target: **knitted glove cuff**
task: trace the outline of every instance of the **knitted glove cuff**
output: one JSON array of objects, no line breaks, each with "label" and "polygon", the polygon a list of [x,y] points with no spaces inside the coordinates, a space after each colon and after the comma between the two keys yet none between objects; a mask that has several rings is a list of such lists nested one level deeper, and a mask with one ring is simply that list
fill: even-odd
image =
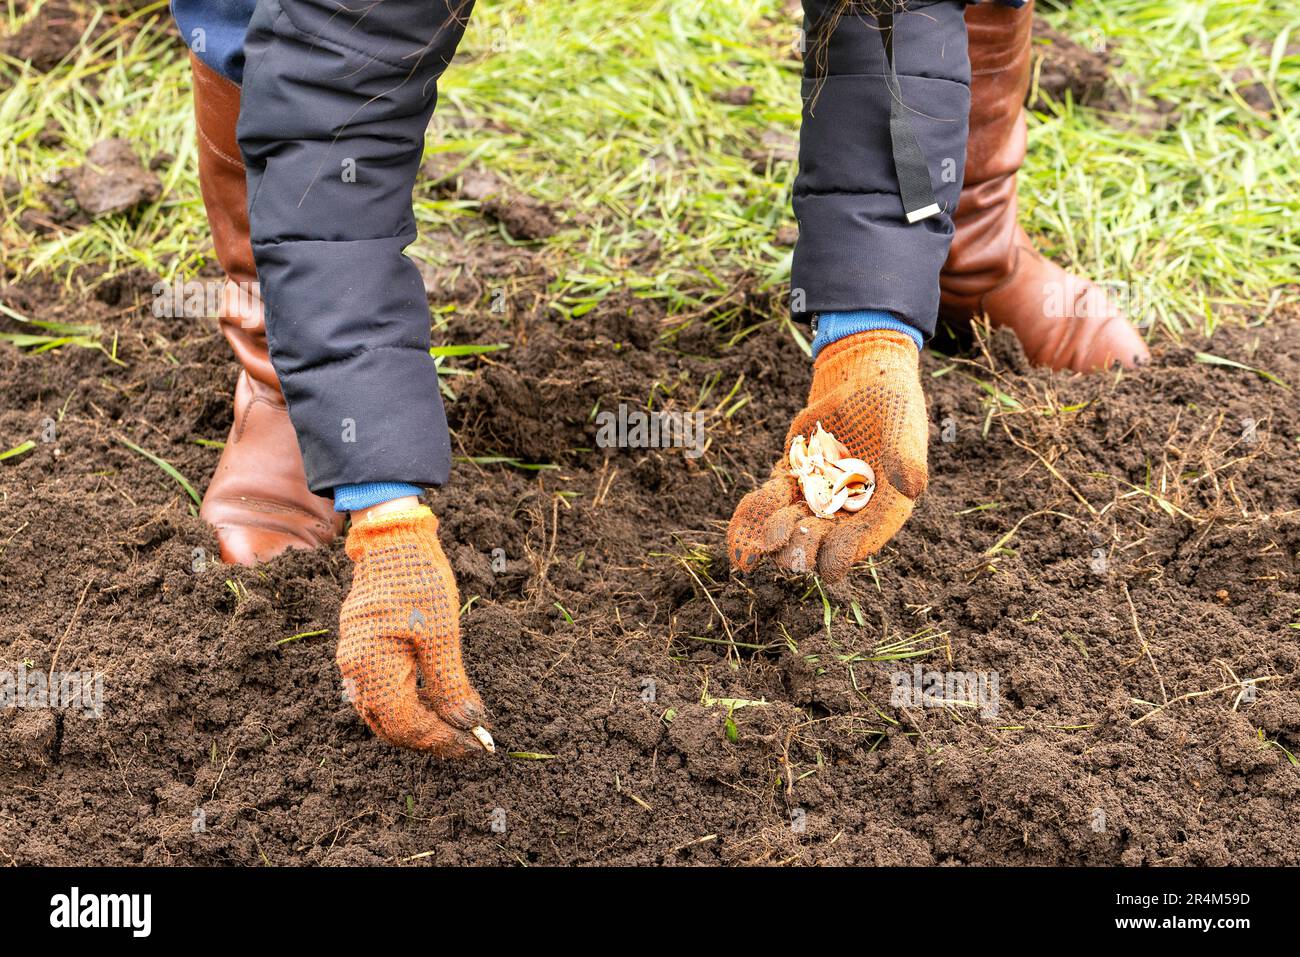
[{"label": "knitted glove cuff", "polygon": [[389,545],[408,543],[437,546],[438,520],[427,506],[419,507],[381,514],[353,524],[349,532],[345,547],[346,552],[353,561],[357,561],[369,551]]}]

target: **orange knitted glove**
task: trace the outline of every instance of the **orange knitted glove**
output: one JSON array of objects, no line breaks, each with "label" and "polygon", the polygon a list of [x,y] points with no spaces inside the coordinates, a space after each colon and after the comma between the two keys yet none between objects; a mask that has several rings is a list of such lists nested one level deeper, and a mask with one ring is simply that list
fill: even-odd
[{"label": "orange knitted glove", "polygon": [[[796,572],[816,572],[829,582],[843,578],[855,562],[879,551],[911,515],[915,499],[923,492],[927,481],[928,418],[919,376],[919,350],[907,334],[881,330],[855,334],[827,345],[818,355],[806,408],[796,416],[785,441],[785,453],[766,483],[741,499],[728,528],[727,543],[732,565],[741,572],[749,571],[767,554],[780,566]],[[814,516],[804,500],[787,458],[795,436],[812,436],[818,422],[875,471],[877,486],[867,506],[856,513],[840,512],[827,520]]]},{"label": "orange knitted glove", "polygon": [[[346,552],[355,564],[352,588],[341,609],[337,660],[356,710],[379,738],[398,746],[426,750],[443,757],[456,757],[484,750],[469,730],[485,723],[485,708],[464,672],[459,631],[459,598],[454,576],[437,538],[438,521],[426,506],[380,515],[353,525],[346,541]],[[425,681],[417,688],[417,666]]]}]

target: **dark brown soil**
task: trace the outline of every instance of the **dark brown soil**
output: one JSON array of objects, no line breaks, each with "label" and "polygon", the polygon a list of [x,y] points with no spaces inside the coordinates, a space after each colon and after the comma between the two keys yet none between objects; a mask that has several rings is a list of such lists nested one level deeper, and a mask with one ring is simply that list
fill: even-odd
[{"label": "dark brown soil", "polygon": [[426,162],[422,171],[424,178],[443,194],[477,203],[480,214],[501,225],[512,238],[529,241],[544,239],[554,235],[559,227],[554,211],[544,204],[512,187],[494,172],[478,165],[466,167],[466,157],[457,153],[441,153]]},{"label": "dark brown soil", "polygon": [[1033,25],[1033,52],[1035,60],[1034,83],[1030,89],[1028,105],[1032,108],[1045,108],[1044,98],[1063,103],[1068,95],[1076,104],[1114,110],[1128,101],[1112,81],[1113,64],[1105,49],[1089,49],[1049,25],[1040,18],[1035,18]]},{"label": "dark brown soil", "polygon": [[[104,713],[0,709],[0,859],[16,864],[507,863],[1299,864],[1300,751],[1300,594],[1296,582],[1300,529],[1299,414],[1293,392],[1249,372],[1194,360],[1198,347],[1300,383],[1297,317],[1276,315],[1268,328],[1222,328],[1210,344],[1157,345],[1154,365],[1138,374],[1080,380],[1025,369],[1018,347],[1004,335],[960,361],[926,353],[924,370],[932,411],[931,486],[912,521],[857,583],[829,594],[830,616],[810,582],[764,570],[743,581],[729,576],[721,541],[733,503],[765,474],[808,384],[808,362],[773,323],[728,346],[739,325],[718,329],[699,319],[669,339],[656,308],[629,297],[611,300],[579,319],[558,322],[538,307],[535,285],[516,275],[504,318],[478,292],[454,315],[446,341],[511,343],[510,350],[463,361],[449,410],[457,453],[559,465],[543,471],[463,464],[433,501],[464,594],[468,668],[494,712],[499,755],[458,767],[378,744],[344,702],[332,654],[337,611],[351,573],[340,546],[246,570],[213,564],[214,539],[176,483],[119,439],[163,456],[201,489],[219,453],[194,441],[225,439],[235,367],[210,322],[152,318],[146,277],[115,281],[72,303],[37,287],[3,291],[9,306],[36,318],[101,323],[123,366],[87,347],[31,355],[0,344],[0,451],[33,439],[37,448],[0,465],[0,670],[88,670],[104,674]],[[619,404],[715,408],[741,375],[743,408],[709,420],[709,451],[595,449],[593,410]],[[891,705],[891,674],[914,666],[998,675],[999,713]],[[528,251],[480,248],[493,276],[527,269]],[[925,657],[881,662],[880,646],[920,633]],[[441,285],[474,291],[499,284],[470,267]],[[732,710],[718,698],[765,702]]]},{"label": "dark brown soil", "polygon": [[[87,24],[86,18],[70,4],[51,0],[44,4],[37,15],[12,35],[0,37],[0,53],[28,63],[38,72],[48,72],[77,48]],[[26,5],[20,4],[20,10]]]},{"label": "dark brown soil", "polygon": [[[1153,98],[1141,89],[1134,78],[1126,76],[1104,42],[1093,49],[1080,43],[1036,16],[1033,22],[1032,80],[1025,103],[1032,110],[1048,113],[1067,101],[1095,111],[1112,127],[1147,136],[1155,135],[1174,125],[1179,117],[1174,101]],[[1241,86],[1240,92],[1254,108],[1260,109],[1261,96],[1271,104],[1267,89],[1257,82]]]},{"label": "dark brown soil", "polygon": [[94,144],[90,149],[83,164],[68,170],[63,175],[63,181],[70,189],[79,208],[93,217],[125,211],[143,203],[153,202],[161,195],[162,185],[158,175],[143,166],[129,141],[122,139],[108,139]]}]

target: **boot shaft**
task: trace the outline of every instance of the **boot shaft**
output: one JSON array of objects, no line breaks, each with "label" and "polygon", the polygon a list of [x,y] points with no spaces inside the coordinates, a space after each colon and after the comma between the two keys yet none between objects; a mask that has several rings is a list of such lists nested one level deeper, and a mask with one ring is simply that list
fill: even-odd
[{"label": "boot shaft", "polygon": [[955,234],[941,277],[940,316],[949,321],[965,321],[982,310],[984,296],[1009,280],[1015,272],[1018,261],[1016,175],[1025,158],[1027,135],[1023,106],[1030,80],[1033,3],[1018,9],[984,2],[967,8],[965,15],[971,68],[971,100],[966,160],[962,190],[954,220]]},{"label": "boot shaft", "polygon": [[244,369],[260,384],[279,393],[279,383],[269,357],[262,304],[257,285],[257,274],[250,242],[246,173],[236,135],[241,100],[239,87],[191,55],[198,145],[198,166],[201,191],[217,258],[227,276],[219,325]]}]

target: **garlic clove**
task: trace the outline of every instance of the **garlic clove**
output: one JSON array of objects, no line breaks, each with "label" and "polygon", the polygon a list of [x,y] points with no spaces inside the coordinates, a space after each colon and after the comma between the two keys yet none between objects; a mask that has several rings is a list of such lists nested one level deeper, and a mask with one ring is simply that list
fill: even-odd
[{"label": "garlic clove", "polygon": [[846,487],[843,491],[851,492],[843,503],[842,507],[846,512],[856,513],[866,506],[870,502],[875,489],[873,484],[859,488],[852,486]]},{"label": "garlic clove", "polygon": [[792,471],[798,474],[804,474],[811,466],[806,441],[803,436],[796,436],[792,442],[789,453],[789,461]]},{"label": "garlic clove", "polygon": [[819,472],[831,485],[833,489],[837,489],[841,479],[846,474],[835,463],[827,463]]},{"label": "garlic clove", "polygon": [[804,500],[813,514],[821,518],[831,518],[842,509],[849,512],[857,512],[868,504],[874,492],[876,483],[874,469],[863,460],[850,456],[847,447],[818,422],[809,436],[797,436],[792,440],[788,458],[790,468],[797,478]]},{"label": "garlic clove", "polygon": [[836,488],[841,487],[846,484],[860,483],[864,485],[874,487],[875,481],[874,471],[870,465],[861,459],[851,458],[841,458],[835,464],[835,468],[841,473],[842,479],[837,478]]},{"label": "garlic clove", "polygon": [[830,518],[843,507],[850,495],[850,489],[846,488],[842,488],[832,496],[829,503],[823,512],[819,513],[819,517],[826,518]]},{"label": "garlic clove", "polygon": [[820,455],[825,462],[833,462],[848,453],[840,442],[818,422],[809,444],[811,449]]},{"label": "garlic clove", "polygon": [[829,506],[834,494],[831,484],[823,475],[813,474],[801,478],[800,485],[806,502],[814,513],[822,517],[827,517],[823,514]]}]

